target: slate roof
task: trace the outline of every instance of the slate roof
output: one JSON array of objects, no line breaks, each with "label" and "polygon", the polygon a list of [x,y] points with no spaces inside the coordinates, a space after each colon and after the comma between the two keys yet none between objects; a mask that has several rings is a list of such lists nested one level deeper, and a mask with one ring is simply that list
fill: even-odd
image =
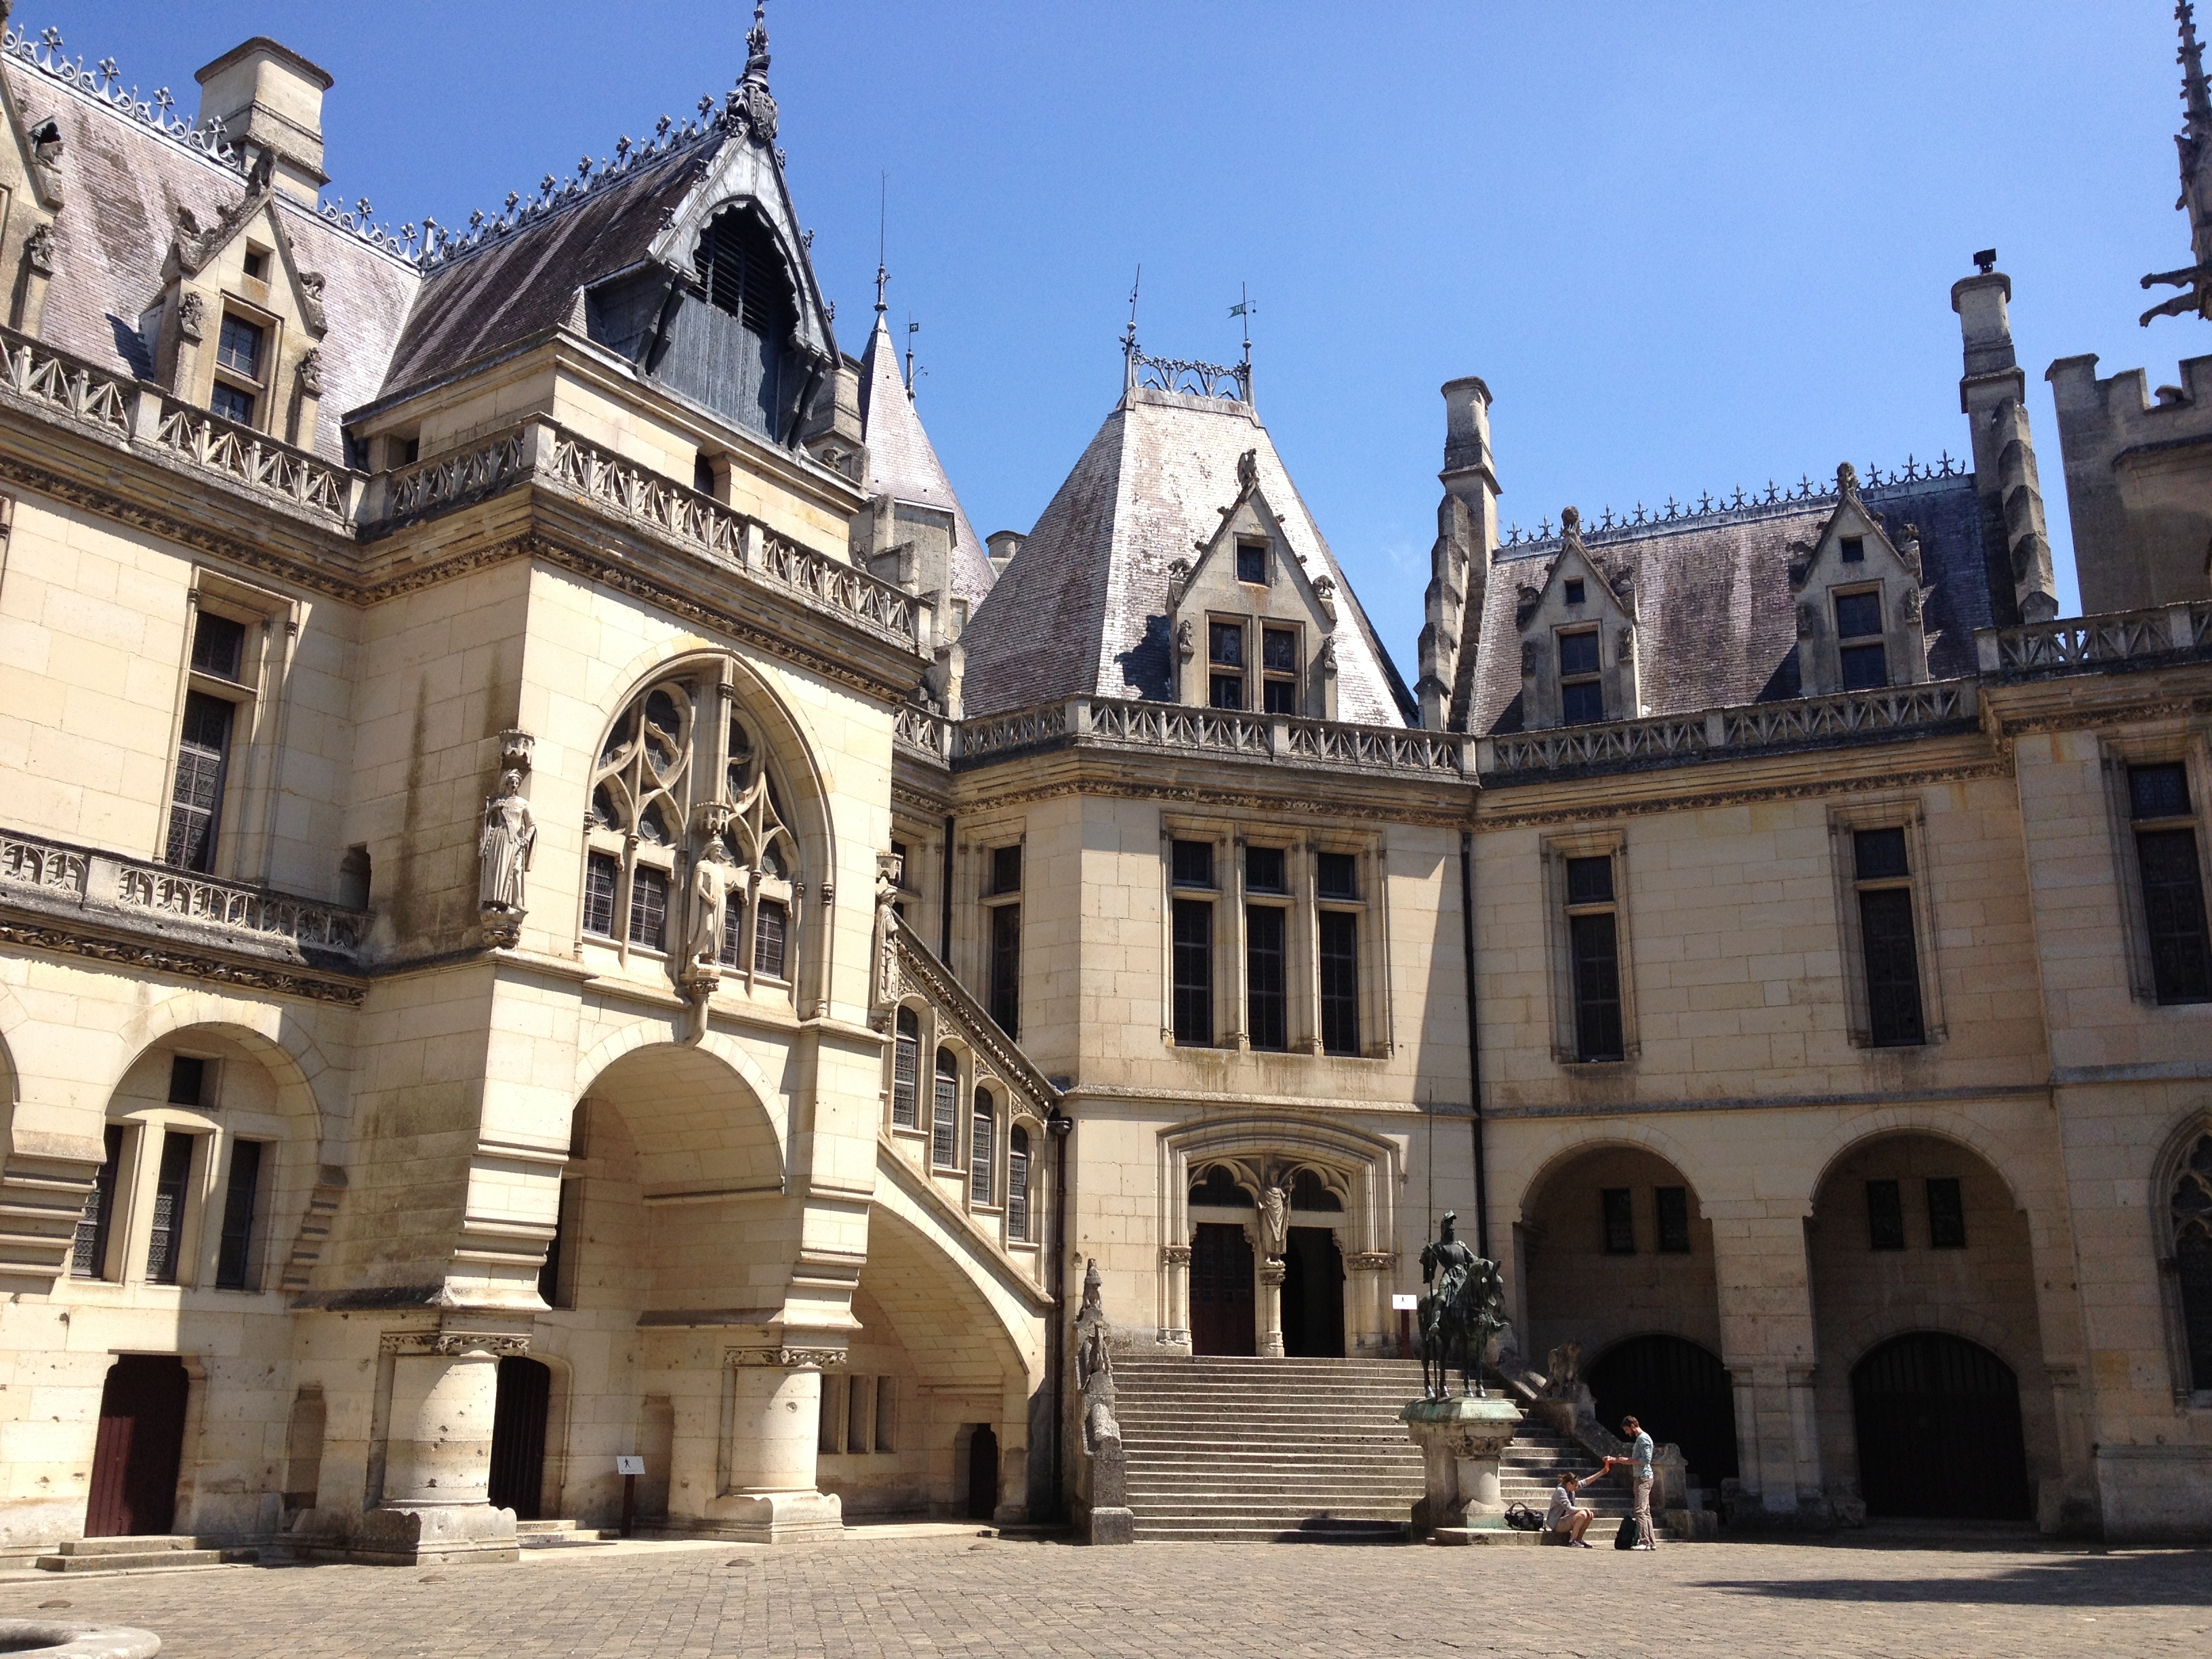
[{"label": "slate roof", "polygon": [[907,392],[898,365],[898,353],[879,310],[860,368],[860,407],[869,468],[866,487],[872,496],[888,493],[896,500],[952,514],[957,540],[951,558],[951,587],[954,597],[967,600],[972,611],[990,591],[994,582],[987,546],[973,530]]},{"label": "slate roof", "polygon": [[[0,63],[16,106],[33,125],[52,115],[63,135],[65,206],[54,221],[56,269],[41,323],[42,339],[119,375],[151,379],[154,368],[137,331],[139,318],[163,292],[162,267],[176,234],[176,208],[188,207],[204,227],[247,192],[241,173],[48,75],[9,58]],[[280,194],[274,199],[301,268],[324,273],[326,334],[321,344],[324,386],[314,448],[334,463],[343,460],[339,420],[347,410],[374,398],[382,385],[392,348],[421,278],[412,265],[322,220],[312,209]]]},{"label": "slate roof", "polygon": [[[1632,570],[1637,599],[1637,657],[1640,697],[1649,715],[1674,714],[1799,695],[1791,653],[1796,644],[1796,601],[1787,580],[1790,560],[1814,544],[1835,506],[1832,497],[1726,515],[1717,522],[1585,533],[1586,547],[1601,565]],[[1945,678],[1974,672],[1973,629],[1992,625],[1991,578],[1981,505],[1970,476],[1867,488],[1862,498],[1895,542],[1909,522],[1919,528],[1931,678]],[[1500,549],[1490,573],[1471,731],[1487,732],[1522,730],[1518,599],[1522,586],[1540,588],[1559,551],[1556,541],[1527,552]]]},{"label": "slate roof", "polygon": [[385,390],[394,394],[566,322],[583,330],[579,296],[582,289],[641,264],[664,223],[663,214],[677,208],[717,146],[690,146],[644,164],[630,174],[547,216],[526,222],[508,235],[430,273],[392,355]]},{"label": "slate roof", "polygon": [[1135,388],[1115,406],[968,625],[963,692],[967,712],[984,714],[1079,694],[1168,701],[1174,696],[1171,649],[1167,627],[1167,563],[1197,557],[1194,544],[1218,531],[1222,510],[1238,497],[1237,459],[1255,450],[1260,487],[1311,577],[1329,573],[1338,584],[1338,717],[1346,722],[1406,727],[1418,718],[1410,696],[1252,409],[1241,402]]}]

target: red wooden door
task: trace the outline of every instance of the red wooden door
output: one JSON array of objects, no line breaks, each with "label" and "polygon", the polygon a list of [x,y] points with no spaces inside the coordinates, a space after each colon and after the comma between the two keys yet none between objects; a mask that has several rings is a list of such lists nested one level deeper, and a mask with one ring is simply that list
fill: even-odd
[{"label": "red wooden door", "polygon": [[87,1537],[167,1534],[173,1526],[175,1498],[182,1450],[189,1377],[182,1362],[173,1356],[122,1356],[110,1368],[103,1390],[85,1528]]}]

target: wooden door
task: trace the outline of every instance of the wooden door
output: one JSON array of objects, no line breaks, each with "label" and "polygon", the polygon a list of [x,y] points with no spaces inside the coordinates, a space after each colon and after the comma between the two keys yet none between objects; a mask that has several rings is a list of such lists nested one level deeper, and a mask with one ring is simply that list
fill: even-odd
[{"label": "wooden door", "polygon": [[544,1364],[525,1358],[509,1357],[499,1361],[491,1451],[489,1501],[492,1506],[514,1510],[518,1520],[539,1520],[551,1372]]},{"label": "wooden door", "polygon": [[1242,1227],[1237,1224],[1202,1223],[1197,1226],[1190,1267],[1190,1314],[1194,1354],[1249,1356],[1256,1352],[1253,1249]]},{"label": "wooden door", "polygon": [[1942,1333],[1921,1332],[1895,1338],[1870,1351],[1852,1370],[1851,1382],[1863,1495],[1871,1516],[2026,1520],[2032,1513],[2016,1377],[1996,1355],[1966,1340]]},{"label": "wooden door", "polygon": [[190,1379],[181,1360],[173,1356],[122,1356],[111,1366],[103,1389],[85,1527],[87,1537],[166,1534],[173,1528]]},{"label": "wooden door", "polygon": [[1658,1443],[1674,1443],[1680,1446],[1695,1485],[1714,1488],[1738,1474],[1733,1384],[1719,1359],[1699,1345],[1667,1334],[1634,1338],[1608,1349],[1584,1373],[1601,1424],[1616,1431],[1623,1416],[1633,1413]]}]

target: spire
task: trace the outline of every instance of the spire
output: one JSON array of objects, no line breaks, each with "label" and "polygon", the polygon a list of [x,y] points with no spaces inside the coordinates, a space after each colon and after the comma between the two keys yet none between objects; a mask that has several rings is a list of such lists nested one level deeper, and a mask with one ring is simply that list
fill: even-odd
[{"label": "spire", "polygon": [[757,0],[752,27],[745,37],[749,55],[742,75],[726,102],[724,120],[733,128],[743,126],[758,143],[772,146],[775,138],[778,119],[777,106],[767,86],[769,59],[763,0]]},{"label": "spire", "polygon": [[2181,40],[2177,58],[2183,69],[2184,130],[2176,137],[2183,191],[2177,206],[2190,216],[2194,264],[2185,269],[2144,276],[2141,286],[2171,285],[2185,291],[2144,312],[2140,320],[2144,326],[2156,316],[2195,313],[2212,320],[2212,91],[2208,91],[2202,46],[2197,36],[2191,0],[2177,0],[2175,13]]}]

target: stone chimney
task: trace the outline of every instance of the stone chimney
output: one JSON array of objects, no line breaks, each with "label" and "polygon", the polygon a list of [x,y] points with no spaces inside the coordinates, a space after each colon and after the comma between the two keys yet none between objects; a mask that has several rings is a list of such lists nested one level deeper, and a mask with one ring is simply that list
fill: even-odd
[{"label": "stone chimney", "polygon": [[1996,253],[1990,249],[1975,256],[1979,272],[1953,285],[1952,304],[1961,322],[1965,371],[1960,382],[1961,410],[1969,419],[1978,491],[1984,503],[1984,520],[2007,550],[2014,609],[2020,622],[2043,622],[2057,616],[2056,583],[2033,441],[2025,405],[2025,378],[2018,366],[2008,321],[2009,279],[1994,268]]},{"label": "stone chimney", "polygon": [[197,71],[202,91],[198,120],[202,126],[220,119],[228,143],[244,147],[250,162],[264,151],[273,154],[276,185],[313,206],[329,176],[323,171],[322,94],[334,83],[329,73],[273,40],[257,35]]},{"label": "stone chimney", "polygon": [[1448,408],[1443,467],[1439,476],[1446,492],[1438,509],[1438,535],[1431,550],[1431,579],[1424,594],[1425,623],[1419,640],[1419,678],[1415,690],[1424,729],[1464,729],[1469,711],[1473,670],[1489,567],[1497,543],[1495,519],[1498,488],[1492,464],[1489,425],[1490,392],[1480,378],[1469,376],[1447,382],[1441,389]]},{"label": "stone chimney", "polygon": [[1006,530],[991,533],[985,538],[988,550],[988,557],[994,576],[1001,575],[1021,550],[1025,539],[1022,533]]}]

